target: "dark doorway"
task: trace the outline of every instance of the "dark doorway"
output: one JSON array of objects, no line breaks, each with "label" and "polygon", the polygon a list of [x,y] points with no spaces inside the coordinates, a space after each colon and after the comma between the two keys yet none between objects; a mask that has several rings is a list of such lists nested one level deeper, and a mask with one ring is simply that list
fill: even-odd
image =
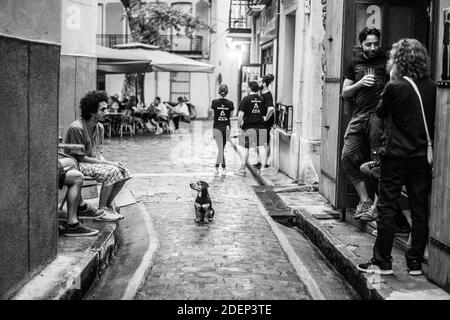
[{"label": "dark doorway", "polygon": [[[432,33],[431,18],[433,9],[431,0],[418,0],[414,1],[408,0],[348,0],[345,5],[344,22],[344,30],[342,66],[344,69],[349,64],[354,54],[360,50],[358,36],[359,32],[366,26],[371,26],[376,27],[381,30],[382,34],[381,41],[382,50],[390,50],[392,44],[402,38],[408,37],[415,38],[422,42],[431,52],[432,44]],[[350,208],[355,207],[358,201],[358,197],[356,191],[353,186],[349,183],[340,163],[340,157],[343,144],[343,137],[348,123],[351,117],[353,108],[352,102],[341,98],[339,117],[338,165],[337,191],[336,208]],[[342,88],[343,79],[341,79],[341,86]]]}]

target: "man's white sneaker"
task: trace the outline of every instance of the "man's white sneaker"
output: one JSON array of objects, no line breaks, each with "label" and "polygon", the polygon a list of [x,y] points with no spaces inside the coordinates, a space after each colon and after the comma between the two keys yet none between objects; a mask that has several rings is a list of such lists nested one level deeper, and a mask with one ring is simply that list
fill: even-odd
[{"label": "man's white sneaker", "polygon": [[109,208],[102,208],[105,212],[105,214],[104,215],[100,217],[95,219],[96,221],[113,222],[119,221],[125,218],[124,217],[124,216],[120,214]]},{"label": "man's white sneaker", "polygon": [[226,176],[226,170],[224,167],[222,171],[222,176]]}]

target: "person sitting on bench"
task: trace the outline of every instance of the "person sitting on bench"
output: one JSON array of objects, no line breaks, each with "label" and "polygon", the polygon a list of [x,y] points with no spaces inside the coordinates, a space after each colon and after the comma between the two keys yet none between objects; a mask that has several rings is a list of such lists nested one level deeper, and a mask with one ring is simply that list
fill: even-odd
[{"label": "person sitting on bench", "polygon": [[63,234],[68,237],[95,236],[100,231],[83,225],[79,222],[79,219],[90,219],[97,220],[105,214],[103,210],[98,210],[85,202],[82,197],[81,190],[84,179],[83,174],[78,170],[78,166],[75,160],[71,157],[59,155],[58,164],[59,168],[59,189],[62,189],[66,185],[68,189],[65,198],[67,202],[67,213],[68,215],[67,222],[64,226],[62,233]]},{"label": "person sitting on bench", "polygon": [[124,217],[115,211],[112,205],[114,199],[122,189],[126,181],[130,179],[129,171],[119,161],[107,161],[103,156],[104,129],[100,121],[103,119],[107,106],[108,97],[105,91],[90,91],[80,100],[81,119],[77,120],[70,125],[66,134],[65,142],[71,144],[82,144],[85,150],[68,150],[68,154],[76,159],[79,163],[80,172],[87,176],[93,177],[97,182],[102,184],[99,200],[99,209],[103,209],[106,213],[100,218],[104,221],[118,221]]}]

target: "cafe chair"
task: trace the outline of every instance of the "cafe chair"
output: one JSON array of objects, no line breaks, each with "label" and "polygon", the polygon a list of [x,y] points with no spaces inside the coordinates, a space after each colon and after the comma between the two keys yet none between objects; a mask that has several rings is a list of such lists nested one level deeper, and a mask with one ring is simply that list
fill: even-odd
[{"label": "cafe chair", "polygon": [[135,135],[135,124],[132,117],[132,113],[131,110],[125,110],[124,114],[122,117],[120,125],[119,133],[121,138],[123,137],[123,133],[126,132],[128,132],[132,137],[134,133]]}]

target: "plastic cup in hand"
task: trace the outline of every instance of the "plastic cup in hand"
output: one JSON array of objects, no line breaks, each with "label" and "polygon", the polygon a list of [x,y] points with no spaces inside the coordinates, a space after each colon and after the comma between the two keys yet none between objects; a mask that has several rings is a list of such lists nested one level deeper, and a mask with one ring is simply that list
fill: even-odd
[{"label": "plastic cup in hand", "polygon": [[373,75],[374,77],[375,73],[375,68],[369,67],[368,69],[367,67],[366,74],[367,75]]}]

